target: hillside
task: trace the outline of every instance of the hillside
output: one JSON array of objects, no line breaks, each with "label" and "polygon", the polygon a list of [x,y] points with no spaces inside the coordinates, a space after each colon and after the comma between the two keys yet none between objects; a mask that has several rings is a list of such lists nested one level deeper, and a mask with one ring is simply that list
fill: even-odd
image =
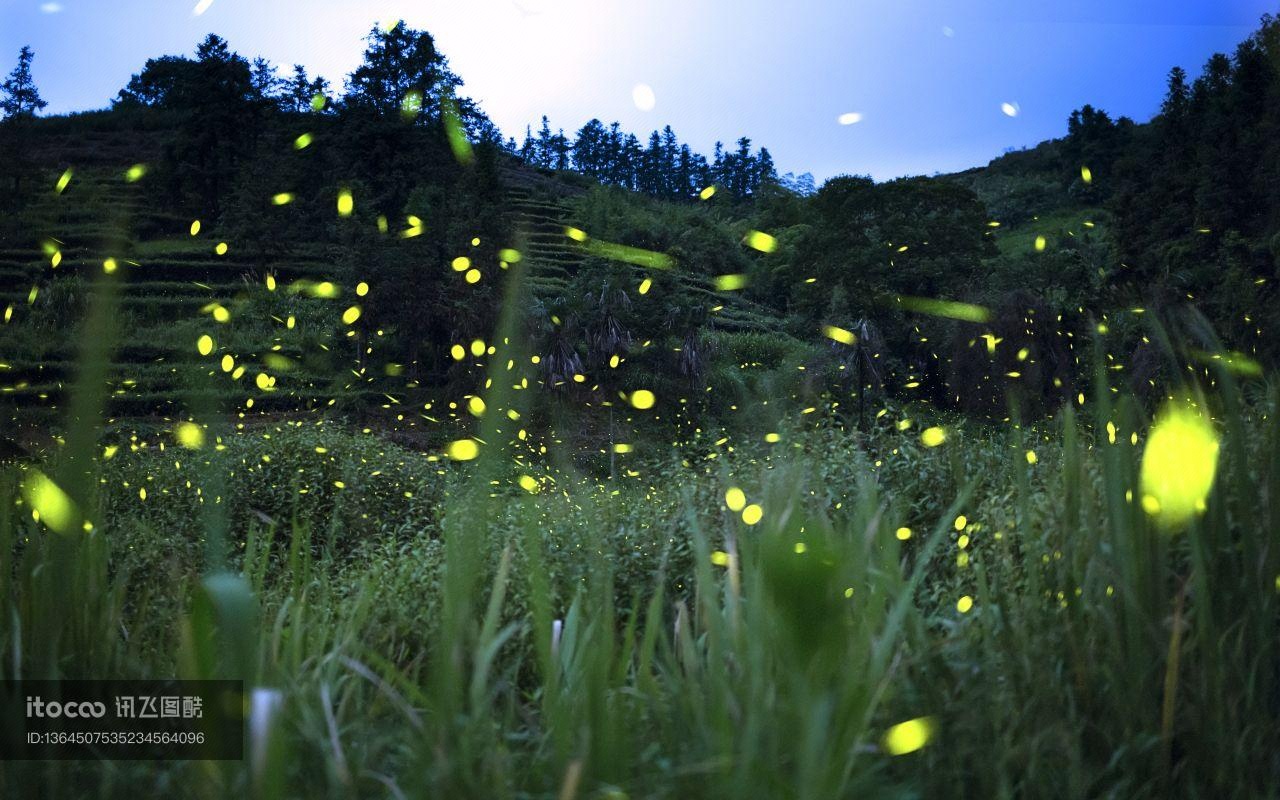
[{"label": "hillside", "polygon": [[[95,292],[109,291],[118,339],[104,374],[109,385],[107,413],[121,431],[150,427],[200,409],[227,409],[243,419],[311,416],[337,410],[339,416],[374,421],[394,436],[393,406],[435,395],[411,377],[367,372],[341,337],[340,313],[348,305],[338,299],[312,296],[308,288],[329,281],[340,298],[354,299],[357,282],[396,292],[374,273],[354,269],[336,241],[292,241],[270,252],[240,246],[224,225],[204,220],[193,235],[193,216],[175,211],[154,171],[174,137],[163,121],[110,113],[39,121],[33,163],[41,186],[54,186],[65,172],[71,178],[60,191],[41,190],[0,244],[0,304],[10,316],[0,335],[5,417],[30,433],[58,420],[74,382],[83,321]],[[566,232],[578,228],[588,181],[527,167],[510,158],[500,169],[502,215],[513,245],[518,243],[530,309],[564,305],[590,252]],[[706,309],[710,327],[725,333],[777,332],[783,327],[781,318],[737,292],[716,292],[712,276],[679,269],[653,291],[675,294]],[[196,341],[207,333],[216,339],[215,353],[202,359]],[[275,384],[265,387],[254,380],[259,373],[272,376]],[[219,366],[223,354],[233,359],[231,371]],[[129,170],[143,164],[142,176],[131,181]],[[644,278],[642,269],[634,268],[634,290]],[[442,356],[455,341],[434,343]]]}]

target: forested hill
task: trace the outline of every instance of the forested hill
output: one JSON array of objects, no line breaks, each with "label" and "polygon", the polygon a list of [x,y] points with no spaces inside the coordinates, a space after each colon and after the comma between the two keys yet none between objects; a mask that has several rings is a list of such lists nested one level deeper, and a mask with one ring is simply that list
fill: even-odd
[{"label": "forested hill", "polygon": [[[734,425],[749,398],[832,408],[860,425],[888,397],[1002,415],[1011,394],[1028,410],[1051,407],[1085,390],[1095,336],[1110,367],[1142,387],[1156,376],[1226,356],[1245,374],[1274,361],[1280,248],[1280,25],[1270,18],[1231,56],[1215,56],[1196,80],[1174,69],[1161,115],[1143,125],[1086,106],[1072,115],[1065,137],[960,174],[886,182],[841,176],[812,193],[802,179],[779,180],[767,149],[753,150],[749,139],[705,158],[680,143],[670,128],[642,140],[593,119],[572,140],[545,124],[521,146],[505,138],[471,100],[428,34],[403,27],[371,32],[365,57],[340,94],[299,68],[286,80],[265,60],[249,61],[212,35],[190,56],[148,60],[107,111],[41,119],[28,51],[8,82],[0,154],[7,183],[0,231],[1,397],[13,417],[59,407],[75,356],[70,338],[98,279],[119,281],[121,342],[109,372],[115,414],[176,413],[190,392],[245,413],[342,410],[388,417],[407,429],[466,414],[465,401],[485,379],[485,358],[509,274],[523,274],[520,318],[549,420],[570,406],[592,419],[635,387],[652,388],[670,417],[694,429],[710,417]],[[1186,342],[1185,363],[1166,363],[1149,352],[1151,323],[1157,320]],[[186,376],[192,362],[206,369],[196,391]]]}]

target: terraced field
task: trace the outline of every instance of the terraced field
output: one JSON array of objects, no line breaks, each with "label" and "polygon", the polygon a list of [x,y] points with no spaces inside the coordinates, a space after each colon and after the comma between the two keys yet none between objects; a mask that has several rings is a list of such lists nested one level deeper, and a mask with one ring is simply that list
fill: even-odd
[{"label": "terraced field", "polygon": [[[288,289],[326,282],[349,293],[356,280],[331,244],[290,242],[282,255],[254,259],[209,221],[193,232],[193,220],[153,202],[162,189],[145,166],[158,162],[161,144],[153,137],[108,131],[45,138],[38,154],[48,190],[24,213],[28,222],[21,235],[0,243],[0,304],[7,321],[0,329],[0,414],[17,432],[13,439],[38,440],[65,407],[85,342],[83,324],[94,302],[104,303],[114,330],[102,376],[108,386],[107,415],[118,426],[165,422],[196,411],[234,410],[245,420],[260,415],[312,415],[331,409],[386,406],[389,387],[382,374],[365,374],[359,341],[345,341],[336,318],[344,305]],[[577,224],[574,201],[583,188],[519,166],[503,167],[508,206],[532,297],[549,302],[566,295],[588,252],[565,232]],[[716,292],[711,277],[680,264],[673,290],[706,303],[712,328],[728,332],[777,330],[778,320],[737,292]],[[198,353],[197,341],[208,334],[215,342],[209,355]],[[53,189],[68,170],[71,177],[60,192]],[[278,289],[268,290],[268,276]]]},{"label": "terraced field", "polygon": [[[527,280],[535,297],[550,299],[568,292],[571,280],[588,254],[578,242],[566,235],[566,229],[582,224],[574,216],[573,192],[555,181],[522,169],[505,171],[503,179],[510,185],[506,194],[523,243],[523,253],[529,264]],[[737,292],[717,292],[711,277],[699,273],[688,265],[677,265],[676,288],[686,296],[703,299],[712,311],[715,327],[727,331],[776,331],[780,322],[766,309]],[[642,271],[637,267],[637,281]]]},{"label": "terraced field", "polygon": [[[106,304],[115,337],[105,375],[109,389],[108,415],[115,419],[170,416],[186,408],[236,407],[249,412],[309,412],[360,395],[360,388],[337,368],[339,360],[310,345],[328,342],[317,320],[333,314],[333,304],[286,292],[268,292],[264,279],[271,274],[281,287],[296,281],[332,281],[337,273],[324,246],[292,246],[287,257],[258,263],[245,257],[206,225],[193,235],[191,219],[145,203],[150,179],[129,180],[128,169],[157,153],[132,149],[120,134],[106,134],[85,146],[46,141],[46,153],[81,155],[63,192],[46,191],[26,213],[29,223],[22,238],[4,242],[0,254],[0,303],[8,322],[0,331],[0,399],[6,420],[29,428],[49,421],[64,404],[84,341],[80,328],[93,300]],[[196,341],[206,333],[215,339],[218,348],[207,358],[197,353]],[[46,162],[48,185],[52,188],[65,167]],[[261,386],[256,374],[269,371],[275,385]],[[222,355],[232,355],[233,367],[224,371]]]}]

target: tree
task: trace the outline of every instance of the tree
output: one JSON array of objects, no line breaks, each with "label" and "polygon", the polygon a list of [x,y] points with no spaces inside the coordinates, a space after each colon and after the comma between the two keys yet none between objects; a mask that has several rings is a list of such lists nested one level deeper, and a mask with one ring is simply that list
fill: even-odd
[{"label": "tree", "polygon": [[197,46],[196,59],[184,86],[174,100],[166,103],[184,112],[172,147],[166,159],[166,169],[176,190],[195,202],[195,208],[203,213],[217,215],[243,155],[255,148],[261,125],[261,108],[255,97],[252,68],[245,58],[231,50],[225,39],[211,34]]},{"label": "tree", "polygon": [[608,159],[606,150],[608,133],[599,119],[592,119],[579,130],[572,146],[573,167],[581,173],[604,180]]},{"label": "tree", "polygon": [[1182,67],[1174,67],[1170,72],[1167,85],[1167,93],[1162,105],[1161,115],[1166,123],[1180,125],[1185,122],[1190,107],[1190,90],[1187,73]]},{"label": "tree", "polygon": [[721,144],[717,142],[714,166],[709,166],[706,158],[682,144],[670,125],[650,134],[645,145],[634,134],[624,133],[616,120],[607,128],[597,119],[592,119],[578,130],[571,144],[563,131],[552,135],[548,117],[543,116],[539,133],[535,136],[529,127],[518,154],[525,163],[542,168],[574,169],[603,183],[622,187],[664,199],[690,199],[711,184],[720,184],[734,197],[742,199],[754,196],[763,184],[777,184],[778,179],[771,155],[763,147],[758,155],[751,155],[749,138],[739,139],[739,151],[726,155]]},{"label": "tree", "polygon": [[30,47],[25,46],[21,48],[17,66],[1,86],[0,109],[4,114],[4,120],[0,124],[0,173],[6,174],[12,181],[11,188],[0,202],[0,206],[12,206],[19,209],[23,207],[24,187],[30,187],[36,178],[36,170],[30,155],[32,132],[28,123],[47,104],[40,96],[31,74],[30,66],[34,56]]},{"label": "tree", "polygon": [[533,147],[533,162],[537,167],[550,168],[552,164],[553,137],[547,116],[543,115],[542,124]]},{"label": "tree", "polygon": [[139,73],[132,76],[126,87],[120,91],[113,101],[113,106],[139,106],[161,108],[181,107],[189,101],[193,94],[197,68],[195,62],[183,56],[163,56],[158,58],[148,59]]},{"label": "tree", "polygon": [[778,179],[775,166],[771,155],[767,148],[762,147],[756,162],[755,179],[755,183],[751,190],[753,194],[758,190],[761,185],[773,183],[776,184]]},{"label": "tree", "polygon": [[309,78],[304,65],[294,64],[294,76],[286,82],[282,106],[287,110],[299,112],[322,110],[330,103],[328,98],[329,84],[325,78],[317,76],[313,79]]},{"label": "tree", "polygon": [[277,67],[265,58],[259,57],[253,60],[251,68],[251,84],[253,93],[257,100],[282,108],[287,104],[282,92],[288,82],[279,77]]},{"label": "tree", "polygon": [[48,105],[40,96],[31,73],[31,64],[35,55],[29,46],[22,46],[17,65],[0,87],[4,93],[0,101],[0,108],[7,118],[19,119],[32,117]]},{"label": "tree", "polygon": [[416,117],[426,123],[440,119],[443,99],[454,95],[463,81],[450,70],[447,59],[437,50],[433,37],[425,31],[415,30],[401,24],[387,31],[375,26],[366,38],[368,43],[363,62],[348,78],[346,100],[349,105],[369,108],[379,115],[388,116],[400,114],[406,99],[417,93],[421,111]]}]

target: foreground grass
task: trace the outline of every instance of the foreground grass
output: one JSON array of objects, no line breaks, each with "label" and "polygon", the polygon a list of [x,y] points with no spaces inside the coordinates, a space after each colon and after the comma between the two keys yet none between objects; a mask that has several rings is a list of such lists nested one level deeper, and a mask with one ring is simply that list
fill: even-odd
[{"label": "foreground grass", "polygon": [[[143,449],[102,465],[101,525],[86,536],[62,537],[42,529],[11,499],[0,514],[6,612],[0,622],[3,677],[138,675],[243,678],[259,698],[280,697],[279,711],[252,725],[244,764],[4,764],[5,795],[125,796],[769,797],[947,796],[1008,797],[1275,796],[1280,789],[1280,655],[1277,651],[1280,465],[1274,400],[1242,411],[1224,391],[1221,472],[1204,513],[1179,530],[1160,530],[1133,500],[1145,420],[1135,406],[1098,395],[1088,425],[1068,411],[1046,430],[968,430],[931,450],[892,428],[857,439],[819,428],[769,452],[748,448],[698,466],[657,460],[642,481],[544,480],[536,495],[519,489],[495,458],[464,471],[336,431],[292,430],[231,438],[190,492],[172,453]],[[896,757],[883,735],[895,723],[922,718],[930,735],[923,748]],[[766,511],[753,527],[724,507],[730,485]],[[332,484],[376,471],[380,477],[336,493]],[[269,451],[278,475],[259,469]]]}]

